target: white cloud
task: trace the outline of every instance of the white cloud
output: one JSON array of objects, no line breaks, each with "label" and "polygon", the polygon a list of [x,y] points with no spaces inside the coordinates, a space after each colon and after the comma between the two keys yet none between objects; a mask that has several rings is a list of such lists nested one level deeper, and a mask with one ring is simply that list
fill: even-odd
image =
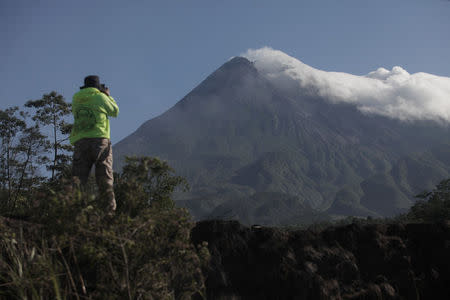
[{"label": "white cloud", "polygon": [[397,66],[389,70],[381,68],[364,76],[360,76],[339,72],[328,72],[315,69],[280,51],[266,47],[256,50],[251,49],[241,55],[254,62],[257,69],[263,74],[277,83],[286,85],[295,84],[332,102],[345,102],[355,104],[361,112],[376,114],[407,121],[424,120],[432,120],[442,123],[450,123],[450,78],[437,76],[426,73],[420,73],[410,74],[402,68]]}]

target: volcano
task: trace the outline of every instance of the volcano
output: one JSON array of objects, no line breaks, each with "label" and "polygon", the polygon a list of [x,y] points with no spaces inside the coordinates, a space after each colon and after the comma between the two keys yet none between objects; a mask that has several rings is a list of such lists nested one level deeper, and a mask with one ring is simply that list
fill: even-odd
[{"label": "volcano", "polygon": [[[378,113],[368,113],[350,101],[336,101],[332,95],[318,91],[314,87],[296,83],[294,79],[281,80],[258,68],[258,63],[243,57],[234,57],[220,67],[165,113],[144,123],[133,133],[114,145],[116,167],[119,171],[126,155],[142,155],[155,156],[168,161],[178,175],[184,176],[190,184],[190,192],[176,194],[177,204],[186,207],[196,219],[236,219],[245,224],[281,225],[306,223],[318,220],[349,215],[360,216],[390,216],[406,211],[414,202],[414,195],[425,189],[430,189],[442,179],[450,177],[449,126],[428,120],[407,121]],[[303,76],[308,76],[310,70],[306,68]]]}]

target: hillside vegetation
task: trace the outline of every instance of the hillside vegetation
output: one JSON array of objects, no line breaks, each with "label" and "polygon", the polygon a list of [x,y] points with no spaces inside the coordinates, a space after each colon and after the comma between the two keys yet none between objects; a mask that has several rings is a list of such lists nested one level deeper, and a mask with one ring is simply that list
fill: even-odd
[{"label": "hillside vegetation", "polygon": [[20,218],[6,215],[0,218],[0,283],[0,295],[10,299],[188,299],[195,295],[200,297],[204,289],[204,280],[201,267],[208,262],[208,251],[205,245],[193,245],[190,240],[190,231],[194,224],[186,210],[175,207],[170,197],[174,189],[183,183],[182,179],[173,175],[168,165],[155,158],[130,159],[123,173],[117,177],[116,190],[118,206],[116,214],[112,217],[104,213],[98,200],[91,192],[83,192],[70,182],[62,181],[52,189],[42,189],[27,200],[28,207],[22,207]]},{"label": "hillside vegetation", "polygon": [[[215,274],[215,261],[210,261],[210,253],[219,251],[204,241],[212,237],[199,235],[191,236],[195,224],[186,209],[177,207],[173,199],[173,193],[188,189],[187,181],[176,174],[166,161],[149,157],[128,157],[120,174],[115,174],[115,192],[118,206],[115,215],[106,214],[93,182],[82,188],[70,175],[70,147],[64,143],[68,125],[62,119],[52,124],[42,124],[42,118],[34,118],[31,113],[20,112],[18,107],[0,111],[1,160],[2,170],[0,174],[0,297],[8,299],[205,299],[212,288],[209,274]],[[435,189],[420,195],[421,200],[415,203],[408,212],[395,218],[349,218],[336,222],[321,222],[324,216],[317,214],[314,219],[309,215],[303,215],[304,210],[311,210],[305,205],[299,206],[297,199],[280,194],[265,192],[245,203],[270,218],[271,214],[284,214],[297,224],[295,236],[300,236],[305,232],[297,230],[310,224],[308,232],[320,232],[329,227],[338,227],[349,223],[361,225],[368,223],[421,223],[440,222],[450,219],[450,178],[441,182]],[[44,101],[32,102],[37,106],[65,105],[56,93],[44,96]],[[40,126],[52,126],[62,135],[51,140],[42,132]],[[216,209],[217,218],[227,217],[228,208],[223,206]],[[51,173],[46,177],[39,168],[44,164]],[[64,112],[56,110],[45,112],[64,116]],[[251,230],[232,225],[242,233]],[[292,228],[286,227],[275,231],[291,232]],[[246,215],[248,222],[254,220],[251,215]],[[219,239],[224,233],[217,232]]]},{"label": "hillside vegetation", "polygon": [[[114,215],[106,214],[102,201],[92,180],[87,187],[82,187],[70,175],[71,146],[67,144],[67,137],[70,127],[63,118],[70,112],[70,107],[59,94],[52,92],[41,99],[28,102],[25,111],[15,107],[0,111],[1,164],[0,183],[0,299],[188,299],[195,296],[201,298],[204,290],[204,280],[201,267],[208,262],[208,251],[205,245],[193,245],[190,240],[190,231],[194,225],[187,211],[174,205],[172,194],[177,189],[186,190],[187,185],[184,179],[176,175],[167,163],[155,158],[143,157],[128,158],[122,172],[115,175],[115,191],[118,207]],[[44,132],[54,132],[54,136],[47,136]]]}]

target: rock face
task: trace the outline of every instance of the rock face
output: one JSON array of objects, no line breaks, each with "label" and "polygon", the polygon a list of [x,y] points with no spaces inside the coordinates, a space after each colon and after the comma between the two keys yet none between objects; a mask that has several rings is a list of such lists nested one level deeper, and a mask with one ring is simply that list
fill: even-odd
[{"label": "rock face", "polygon": [[197,223],[192,232],[192,239],[195,245],[207,240],[211,256],[210,264],[205,270],[208,299],[450,299],[450,222],[433,224],[352,225],[331,228],[318,232],[307,230],[291,231],[259,226],[246,227],[235,221],[205,221]]}]

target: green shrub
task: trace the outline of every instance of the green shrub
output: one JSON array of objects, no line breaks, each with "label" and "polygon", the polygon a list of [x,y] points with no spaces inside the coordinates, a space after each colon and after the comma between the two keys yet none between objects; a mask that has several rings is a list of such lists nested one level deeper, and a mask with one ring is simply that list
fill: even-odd
[{"label": "green shrub", "polygon": [[3,218],[0,223],[1,245],[0,281],[6,283],[0,286],[0,297],[27,299],[188,299],[194,296],[201,297],[204,292],[204,280],[201,269],[208,261],[209,255],[206,245],[191,245],[190,234],[193,223],[187,210],[175,207],[170,195],[178,186],[185,187],[184,179],[176,176],[165,162],[149,158],[132,158],[117,179],[115,189],[119,208],[114,216],[105,214],[92,192],[80,191],[76,184],[62,181],[55,190],[44,189],[37,193],[36,205],[28,216],[28,222]]},{"label": "green shrub", "polygon": [[406,220],[413,222],[435,222],[447,220],[450,220],[450,179],[447,179],[440,182],[433,191],[423,193],[417,196],[420,200],[415,203],[410,209],[410,211],[406,215]]},{"label": "green shrub", "polygon": [[161,210],[174,208],[174,202],[171,196],[176,189],[181,189],[186,190],[188,187],[187,181],[182,177],[175,175],[173,170],[167,163],[156,158],[146,157],[126,157],[126,163],[121,174],[115,176],[115,191],[118,204],[118,211],[134,216],[138,214],[143,208],[150,207]]}]

